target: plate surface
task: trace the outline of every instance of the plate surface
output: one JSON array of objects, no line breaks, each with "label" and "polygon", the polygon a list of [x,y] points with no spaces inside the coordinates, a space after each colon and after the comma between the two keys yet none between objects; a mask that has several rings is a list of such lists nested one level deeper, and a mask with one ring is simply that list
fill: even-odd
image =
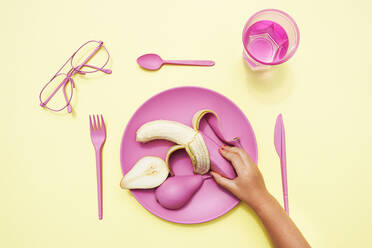
[{"label": "plate surface", "polygon": [[[224,133],[225,137],[240,137],[242,146],[250,155],[255,162],[257,162],[257,146],[255,136],[252,128],[248,120],[243,113],[234,103],[224,96],[218,93],[208,89],[197,87],[177,87],[162,92],[152,97],[143,104],[134,114],[128,123],[122,138],[121,148],[120,152],[121,158],[121,164],[123,175],[130,170],[137,160],[144,156],[158,156],[164,159],[169,148],[173,143],[162,140],[158,140],[143,144],[136,142],[136,130],[143,124],[150,121],[160,119],[177,121],[187,125],[192,126],[192,117],[194,113],[201,109],[209,109],[213,110],[218,114],[220,121],[220,126]],[[189,203],[179,210],[169,210],[162,207],[155,199],[154,189],[138,190],[131,190],[131,192],[138,202],[146,209],[153,214],[168,221],[185,224],[194,224],[209,221],[218,217],[226,213],[239,203],[239,200],[230,193],[218,186],[213,179],[207,179],[199,190],[193,197]],[[180,175],[188,175],[192,174],[192,165],[190,160],[185,151],[180,151],[173,154],[170,163],[175,174]]]}]

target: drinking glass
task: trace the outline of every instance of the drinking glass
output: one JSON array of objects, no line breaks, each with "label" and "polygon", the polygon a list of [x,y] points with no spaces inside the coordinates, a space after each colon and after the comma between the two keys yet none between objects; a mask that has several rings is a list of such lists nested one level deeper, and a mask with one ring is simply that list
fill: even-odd
[{"label": "drinking glass", "polygon": [[266,9],[258,12],[249,18],[244,27],[242,37],[244,49],[243,56],[245,60],[252,70],[258,70],[267,69],[274,65],[277,65],[285,62],[292,57],[298,48],[300,37],[299,30],[293,18],[283,11],[275,9]]}]

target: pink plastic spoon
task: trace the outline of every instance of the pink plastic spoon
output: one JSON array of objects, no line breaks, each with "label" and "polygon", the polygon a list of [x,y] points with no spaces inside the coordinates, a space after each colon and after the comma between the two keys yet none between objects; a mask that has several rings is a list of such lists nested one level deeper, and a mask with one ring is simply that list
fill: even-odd
[{"label": "pink plastic spoon", "polygon": [[163,64],[182,65],[205,66],[212,66],[216,63],[214,61],[206,60],[163,60],[159,55],[155,54],[146,54],[137,58],[137,63],[143,68],[149,70],[158,70]]}]

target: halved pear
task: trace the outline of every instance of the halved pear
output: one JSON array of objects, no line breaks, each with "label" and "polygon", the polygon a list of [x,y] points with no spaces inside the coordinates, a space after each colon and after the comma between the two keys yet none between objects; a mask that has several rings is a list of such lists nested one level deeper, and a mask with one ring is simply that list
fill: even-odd
[{"label": "halved pear", "polygon": [[168,176],[169,172],[169,168],[164,160],[158,157],[154,156],[145,156],[138,160],[128,173],[123,177],[120,184],[121,188],[126,189],[145,189],[154,188],[158,186],[164,182]]}]

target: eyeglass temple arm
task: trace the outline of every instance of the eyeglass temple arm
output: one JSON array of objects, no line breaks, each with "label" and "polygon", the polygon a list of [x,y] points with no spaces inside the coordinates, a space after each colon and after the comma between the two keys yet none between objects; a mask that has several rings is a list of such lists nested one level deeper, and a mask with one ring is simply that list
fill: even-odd
[{"label": "eyeglass temple arm", "polygon": [[99,41],[99,44],[91,54],[77,67],[76,66],[76,71],[80,71],[83,66],[87,66],[87,62],[92,58],[103,45],[103,41]]},{"label": "eyeglass temple arm", "polygon": [[[101,71],[105,73],[110,74],[112,73],[112,70],[111,69],[107,69],[101,68],[91,65],[86,64],[84,65],[79,68],[86,67],[84,66],[88,67]],[[85,72],[78,71],[79,74],[85,74]]]},{"label": "eyeglass temple arm", "polygon": [[[71,113],[72,111],[72,106],[70,105],[70,101],[67,96],[66,91],[66,85],[68,84],[65,84],[63,88],[63,92],[66,103],[68,113]],[[70,78],[70,82],[72,83],[72,87],[74,87],[74,82],[72,78]]]},{"label": "eyeglass temple arm", "polygon": [[57,87],[49,96],[45,101],[40,103],[41,106],[44,107],[56,93],[58,90],[70,80],[70,75],[67,75],[65,78]]},{"label": "eyeglass temple arm", "polygon": [[[45,106],[56,93],[64,84],[64,88],[63,91],[67,106],[67,109],[70,114],[72,112],[72,108],[70,104],[67,96],[65,90],[65,86],[66,86],[68,81],[72,81],[71,82],[74,88],[74,83],[72,78],[71,77],[77,72],[80,74],[86,74],[79,71],[75,70],[68,73],[68,74],[66,78],[65,78],[45,101],[40,104],[41,106]],[[85,66],[93,68],[101,71],[108,74],[111,74],[112,70],[108,69],[102,69],[94,66],[88,65],[83,65]],[[78,67],[80,68],[84,67],[82,66]]]},{"label": "eyeglass temple arm", "polygon": [[87,63],[97,52],[103,45],[103,41],[99,41],[99,45],[96,48],[85,60],[81,65],[76,68],[76,71],[80,74],[85,74],[85,73],[81,71],[81,68],[85,66],[88,67],[98,70],[99,70],[105,73],[110,74],[112,73],[112,70],[108,69],[99,68],[91,65],[88,65]]}]

